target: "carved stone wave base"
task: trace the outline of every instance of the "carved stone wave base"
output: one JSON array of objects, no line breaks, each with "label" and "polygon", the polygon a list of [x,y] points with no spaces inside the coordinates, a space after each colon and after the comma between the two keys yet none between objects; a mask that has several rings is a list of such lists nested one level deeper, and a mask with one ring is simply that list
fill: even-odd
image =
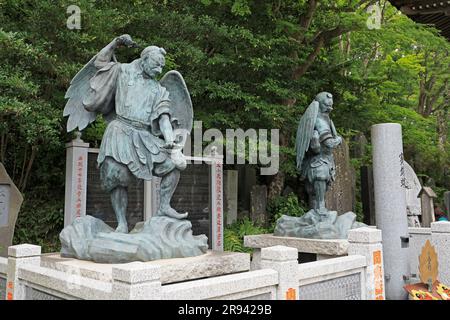
[{"label": "carved stone wave base", "polygon": [[284,215],[277,220],[273,236],[279,236],[318,239],[348,239],[348,230],[366,226],[365,224],[356,221],[356,214],[352,212],[348,212],[339,216],[336,211],[330,211],[325,214],[320,214],[312,209],[304,215],[300,217],[293,217]]},{"label": "carved stone wave base", "polygon": [[123,263],[135,261],[149,261],[161,259],[180,258],[198,256],[207,252],[208,244],[206,235],[193,236],[191,222],[187,220],[180,220],[164,216],[152,217],[144,223],[138,224],[129,234],[119,233],[97,218],[88,215],[76,219],[71,225],[64,228],[60,235],[62,257],[74,258],[102,263]]}]

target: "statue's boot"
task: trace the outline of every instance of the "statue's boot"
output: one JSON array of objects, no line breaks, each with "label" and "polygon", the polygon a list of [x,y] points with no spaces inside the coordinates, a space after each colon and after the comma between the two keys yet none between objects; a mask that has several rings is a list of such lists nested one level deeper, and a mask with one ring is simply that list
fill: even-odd
[{"label": "statue's boot", "polygon": [[111,190],[111,200],[112,206],[116,216],[118,223],[118,227],[116,228],[116,232],[124,233],[128,233],[128,227],[126,217],[126,212],[128,203],[128,199],[127,188],[119,186]]},{"label": "statue's boot", "polygon": [[177,219],[183,219],[187,217],[189,213],[180,214],[174,209],[170,206],[170,202],[174,192],[178,184],[180,176],[180,170],[175,169],[163,177],[162,178],[160,188],[160,205],[156,215],[159,216],[166,216]]}]

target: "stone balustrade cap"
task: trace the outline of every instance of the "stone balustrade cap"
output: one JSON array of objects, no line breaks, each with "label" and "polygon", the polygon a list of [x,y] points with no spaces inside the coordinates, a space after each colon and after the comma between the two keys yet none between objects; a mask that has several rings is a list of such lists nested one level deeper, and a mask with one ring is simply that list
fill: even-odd
[{"label": "stone balustrade cap", "polygon": [[261,249],[261,259],[263,260],[282,261],[288,261],[297,260],[298,258],[298,250],[295,248],[277,245],[278,246],[274,246]]},{"label": "stone balustrade cap", "polygon": [[352,243],[377,243],[382,241],[382,234],[381,230],[367,227],[363,227],[355,229],[349,230],[348,235],[348,241]]},{"label": "stone balustrade cap", "polygon": [[159,280],[161,276],[160,266],[147,264],[143,262],[133,262],[117,266],[112,267],[112,276],[113,280],[117,280],[122,282],[131,283],[129,284],[151,281]]},{"label": "stone balustrade cap", "polygon": [[431,232],[440,233],[450,233],[450,221],[439,221],[437,222],[432,222],[431,225]]},{"label": "stone balustrade cap", "polygon": [[90,144],[82,141],[78,141],[74,140],[65,144],[66,148],[89,148]]},{"label": "stone balustrade cap", "polygon": [[8,256],[16,258],[32,257],[41,255],[41,247],[36,245],[28,244],[19,244],[21,245],[17,245],[8,247]]}]

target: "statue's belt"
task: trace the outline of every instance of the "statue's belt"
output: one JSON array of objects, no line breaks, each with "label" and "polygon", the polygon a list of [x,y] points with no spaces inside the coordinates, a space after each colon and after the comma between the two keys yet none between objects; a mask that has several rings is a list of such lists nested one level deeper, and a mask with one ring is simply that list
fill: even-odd
[{"label": "statue's belt", "polygon": [[133,127],[137,129],[143,129],[150,130],[151,128],[150,124],[147,124],[139,121],[133,120],[128,119],[118,115],[116,119],[123,123]]}]

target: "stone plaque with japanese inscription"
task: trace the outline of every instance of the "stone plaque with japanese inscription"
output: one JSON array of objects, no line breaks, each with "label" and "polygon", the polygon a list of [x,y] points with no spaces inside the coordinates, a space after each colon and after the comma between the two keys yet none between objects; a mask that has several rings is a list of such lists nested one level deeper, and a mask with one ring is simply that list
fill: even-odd
[{"label": "stone plaque with japanese inscription", "polygon": [[8,226],[9,215],[10,197],[10,188],[11,188],[9,184],[0,184],[0,227],[4,227]]},{"label": "stone plaque with japanese inscription", "polygon": [[7,248],[12,245],[12,241],[17,217],[24,198],[7,173],[2,163],[0,163],[0,256],[7,256]]}]

